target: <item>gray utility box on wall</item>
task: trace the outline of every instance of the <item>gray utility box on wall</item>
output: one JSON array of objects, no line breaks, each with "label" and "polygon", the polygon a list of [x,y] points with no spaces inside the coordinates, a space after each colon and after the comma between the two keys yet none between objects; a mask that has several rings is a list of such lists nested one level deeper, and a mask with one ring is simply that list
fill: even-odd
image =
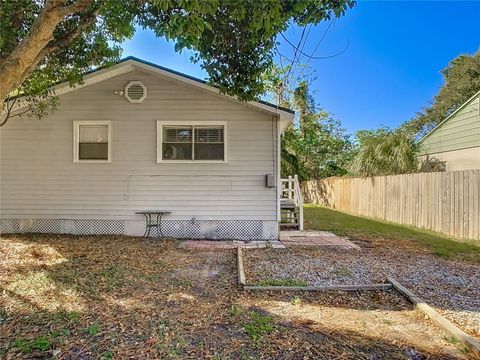
[{"label": "gray utility box on wall", "polygon": [[275,187],[276,185],[276,178],[274,174],[267,174],[265,175],[266,183],[266,187]]}]

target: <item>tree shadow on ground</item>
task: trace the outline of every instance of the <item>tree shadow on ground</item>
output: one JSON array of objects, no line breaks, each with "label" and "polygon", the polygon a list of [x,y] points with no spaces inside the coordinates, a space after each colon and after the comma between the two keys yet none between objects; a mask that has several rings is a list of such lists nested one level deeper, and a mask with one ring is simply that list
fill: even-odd
[{"label": "tree shadow on ground", "polygon": [[[269,299],[292,301],[277,294],[244,294],[236,289],[235,251],[187,251],[179,249],[174,241],[160,241],[116,236],[84,237],[39,235],[25,236],[5,236],[0,242],[3,253],[0,277],[1,296],[0,331],[2,335],[0,355],[7,357],[78,359],[121,358],[227,358],[236,359],[259,358],[292,359],[318,358],[373,359],[378,358],[445,359],[449,355],[430,348],[415,349],[413,345],[396,343],[385,337],[375,337],[356,331],[336,331],[319,323],[303,319],[296,321],[263,306]],[[324,298],[324,303],[333,308],[369,309],[357,303]],[[252,319],[255,313],[267,318],[267,324]],[[319,303],[319,298],[302,300],[312,306]],[[391,311],[402,311],[402,304],[392,304]]]}]

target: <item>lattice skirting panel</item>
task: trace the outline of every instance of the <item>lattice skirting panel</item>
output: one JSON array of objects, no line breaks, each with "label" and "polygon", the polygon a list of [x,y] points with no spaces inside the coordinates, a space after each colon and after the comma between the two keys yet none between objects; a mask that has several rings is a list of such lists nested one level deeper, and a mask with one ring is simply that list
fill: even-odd
[{"label": "lattice skirting panel", "polygon": [[[278,239],[278,222],[267,220],[163,220],[162,224],[162,230],[164,237],[196,239],[207,239],[222,240],[226,239],[243,240],[269,240]],[[143,235],[145,228],[145,222],[134,220],[110,220],[88,219],[0,219],[0,234],[17,233],[41,233],[72,234],[77,235],[104,234],[138,236]],[[151,230],[152,236],[156,236],[155,228]]]}]

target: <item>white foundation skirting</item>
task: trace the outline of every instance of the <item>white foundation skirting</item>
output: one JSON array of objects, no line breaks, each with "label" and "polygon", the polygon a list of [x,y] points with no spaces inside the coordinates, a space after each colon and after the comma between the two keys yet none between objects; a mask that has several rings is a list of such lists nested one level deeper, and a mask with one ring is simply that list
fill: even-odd
[{"label": "white foundation skirting", "polygon": [[[162,220],[162,232],[164,237],[178,238],[223,240],[227,239],[242,240],[271,240],[278,239],[278,222],[269,220]],[[100,235],[104,234],[136,236],[142,236],[145,230],[145,221],[138,220],[80,219],[0,219],[0,234],[17,233],[45,233],[87,235]],[[150,236],[156,236],[156,229],[151,229]]]}]

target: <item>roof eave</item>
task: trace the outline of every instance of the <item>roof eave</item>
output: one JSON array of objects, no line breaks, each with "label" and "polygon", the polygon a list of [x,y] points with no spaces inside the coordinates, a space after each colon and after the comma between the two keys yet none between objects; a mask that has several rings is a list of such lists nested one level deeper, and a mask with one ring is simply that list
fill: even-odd
[{"label": "roof eave", "polygon": [[[102,69],[94,70],[84,75],[82,83],[73,87],[67,82],[61,83],[53,88],[54,93],[58,96],[71,92],[120,75],[133,71],[138,68],[158,73],[167,77],[213,92],[237,102],[242,102],[232,96],[220,93],[219,89],[212,86],[205,81],[146,61],[133,57],[128,57],[109,67]],[[292,110],[280,107],[261,101],[251,101],[246,103],[247,105],[279,116],[281,121],[289,123],[293,120],[294,114]],[[15,109],[15,112],[25,107],[26,103],[20,98]]]},{"label": "roof eave", "polygon": [[[219,89],[210,85],[205,81],[183,74],[177,72],[157,65],[131,58],[128,58],[123,62],[132,64],[132,65],[149,71],[153,71],[163,75],[195,86],[204,89],[241,103],[236,97],[221,93]],[[292,121],[295,113],[291,110],[280,107],[260,101],[248,101],[246,104],[273,114],[279,115],[282,118]]]},{"label": "roof eave", "polygon": [[453,112],[443,120],[436,126],[418,141],[418,144],[420,144],[428,137],[440,127],[447,121],[454,116],[467,105],[478,96],[480,95],[480,90],[477,92],[471,97],[467,100]]}]

